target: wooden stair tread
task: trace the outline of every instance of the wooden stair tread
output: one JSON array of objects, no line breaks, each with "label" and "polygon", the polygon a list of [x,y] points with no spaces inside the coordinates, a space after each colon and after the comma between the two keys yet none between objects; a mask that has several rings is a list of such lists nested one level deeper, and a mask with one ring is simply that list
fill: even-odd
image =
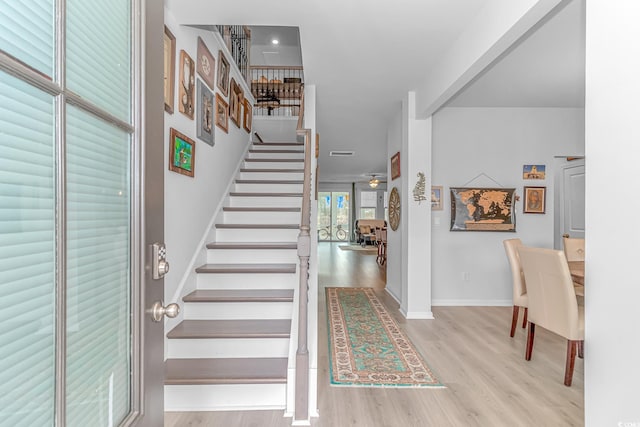
[{"label": "wooden stair tread", "polygon": [[195,303],[202,302],[293,302],[294,291],[291,289],[240,289],[218,290],[207,290],[202,289],[194,291],[184,297],[182,301]]},{"label": "wooden stair tread", "polygon": [[292,169],[270,168],[265,169],[245,168],[241,168],[240,171],[245,173],[250,172],[256,172],[277,173],[304,173],[304,169]]},{"label": "wooden stair tread", "polygon": [[249,153],[260,153],[260,154],[264,153],[291,154],[304,154],[303,150],[281,149],[271,150],[255,149],[251,149],[250,148]]},{"label": "wooden stair tread", "polygon": [[276,193],[244,192],[230,192],[228,195],[238,197],[302,197],[304,193]]},{"label": "wooden stair tread", "polygon": [[232,224],[224,223],[219,223],[214,226],[219,229],[299,229],[301,225],[297,224],[254,224],[236,223]]},{"label": "wooden stair tread", "polygon": [[203,339],[226,338],[290,338],[291,319],[252,319],[250,320],[184,320],[177,325],[167,334],[167,338],[172,339]]},{"label": "wooden stair tread", "polygon": [[304,180],[252,180],[236,179],[235,182],[237,184],[303,184]]},{"label": "wooden stair tread", "polygon": [[195,269],[197,273],[296,273],[296,264],[250,264],[205,264]]},{"label": "wooden stair tread", "polygon": [[286,383],[288,360],[284,358],[238,358],[234,359],[218,358],[210,359],[166,359],[165,364],[165,385],[211,384],[263,384]]},{"label": "wooden stair tread", "polygon": [[257,206],[255,207],[223,207],[223,211],[230,212],[254,212],[252,211],[261,212],[300,212],[302,208],[296,207],[261,207]]},{"label": "wooden stair tread", "polygon": [[253,142],[254,147],[255,146],[303,146],[304,144],[305,143],[299,142]]},{"label": "wooden stair tread", "polygon": [[269,158],[246,158],[245,161],[250,162],[271,162],[275,163],[292,162],[300,163],[304,162],[304,159],[295,159],[283,158],[285,159],[279,158],[273,158],[275,159]]},{"label": "wooden stair tread", "polygon": [[297,242],[226,242],[213,242],[206,245],[207,249],[263,249],[267,250],[286,249],[297,249]]}]

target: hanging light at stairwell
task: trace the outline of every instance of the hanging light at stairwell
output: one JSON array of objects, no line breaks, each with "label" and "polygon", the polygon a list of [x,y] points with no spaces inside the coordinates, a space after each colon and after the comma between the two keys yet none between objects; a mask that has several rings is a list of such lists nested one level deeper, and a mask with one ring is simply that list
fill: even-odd
[{"label": "hanging light at stairwell", "polygon": [[378,185],[380,181],[377,179],[375,175],[372,175],[371,179],[369,181],[369,186],[372,188],[376,188]]}]

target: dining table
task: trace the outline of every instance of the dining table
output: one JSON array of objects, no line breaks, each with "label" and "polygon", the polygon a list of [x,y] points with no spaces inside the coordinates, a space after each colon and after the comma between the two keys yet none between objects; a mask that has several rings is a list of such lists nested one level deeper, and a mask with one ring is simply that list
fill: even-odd
[{"label": "dining table", "polygon": [[574,288],[576,295],[580,297],[584,297],[584,285],[585,265],[584,261],[569,261],[568,264],[572,279],[574,283]]}]

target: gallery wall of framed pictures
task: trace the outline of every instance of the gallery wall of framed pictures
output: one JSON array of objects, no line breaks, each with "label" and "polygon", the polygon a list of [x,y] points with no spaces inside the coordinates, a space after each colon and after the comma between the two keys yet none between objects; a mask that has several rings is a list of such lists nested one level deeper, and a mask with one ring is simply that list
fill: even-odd
[{"label": "gallery wall of framed pictures", "polygon": [[[196,144],[204,143],[203,147],[215,147],[217,138],[230,139],[248,143],[252,127],[253,100],[250,91],[244,89],[246,85],[226,49],[214,34],[204,31],[199,35],[183,33],[178,25],[165,25],[164,36],[164,91],[165,125],[168,139],[167,148],[171,158],[175,157],[174,146],[177,140],[175,135],[180,134],[180,141],[192,142],[194,154]],[[169,170],[186,176],[195,177],[193,173],[187,173],[175,163]],[[229,118],[236,126],[229,129]],[[199,150],[199,156],[205,155],[203,151]],[[189,147],[188,143],[181,148]],[[176,110],[181,114],[175,115]]]}]

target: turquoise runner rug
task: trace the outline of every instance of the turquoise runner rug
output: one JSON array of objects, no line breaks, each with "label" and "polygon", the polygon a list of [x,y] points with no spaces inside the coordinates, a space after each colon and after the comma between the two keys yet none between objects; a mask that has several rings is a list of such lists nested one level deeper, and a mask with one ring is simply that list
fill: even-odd
[{"label": "turquoise runner rug", "polygon": [[399,328],[371,288],[349,288],[331,287],[326,289],[327,313],[329,344],[330,380],[332,385],[349,386],[394,387],[444,387],[435,377],[407,337]]}]

